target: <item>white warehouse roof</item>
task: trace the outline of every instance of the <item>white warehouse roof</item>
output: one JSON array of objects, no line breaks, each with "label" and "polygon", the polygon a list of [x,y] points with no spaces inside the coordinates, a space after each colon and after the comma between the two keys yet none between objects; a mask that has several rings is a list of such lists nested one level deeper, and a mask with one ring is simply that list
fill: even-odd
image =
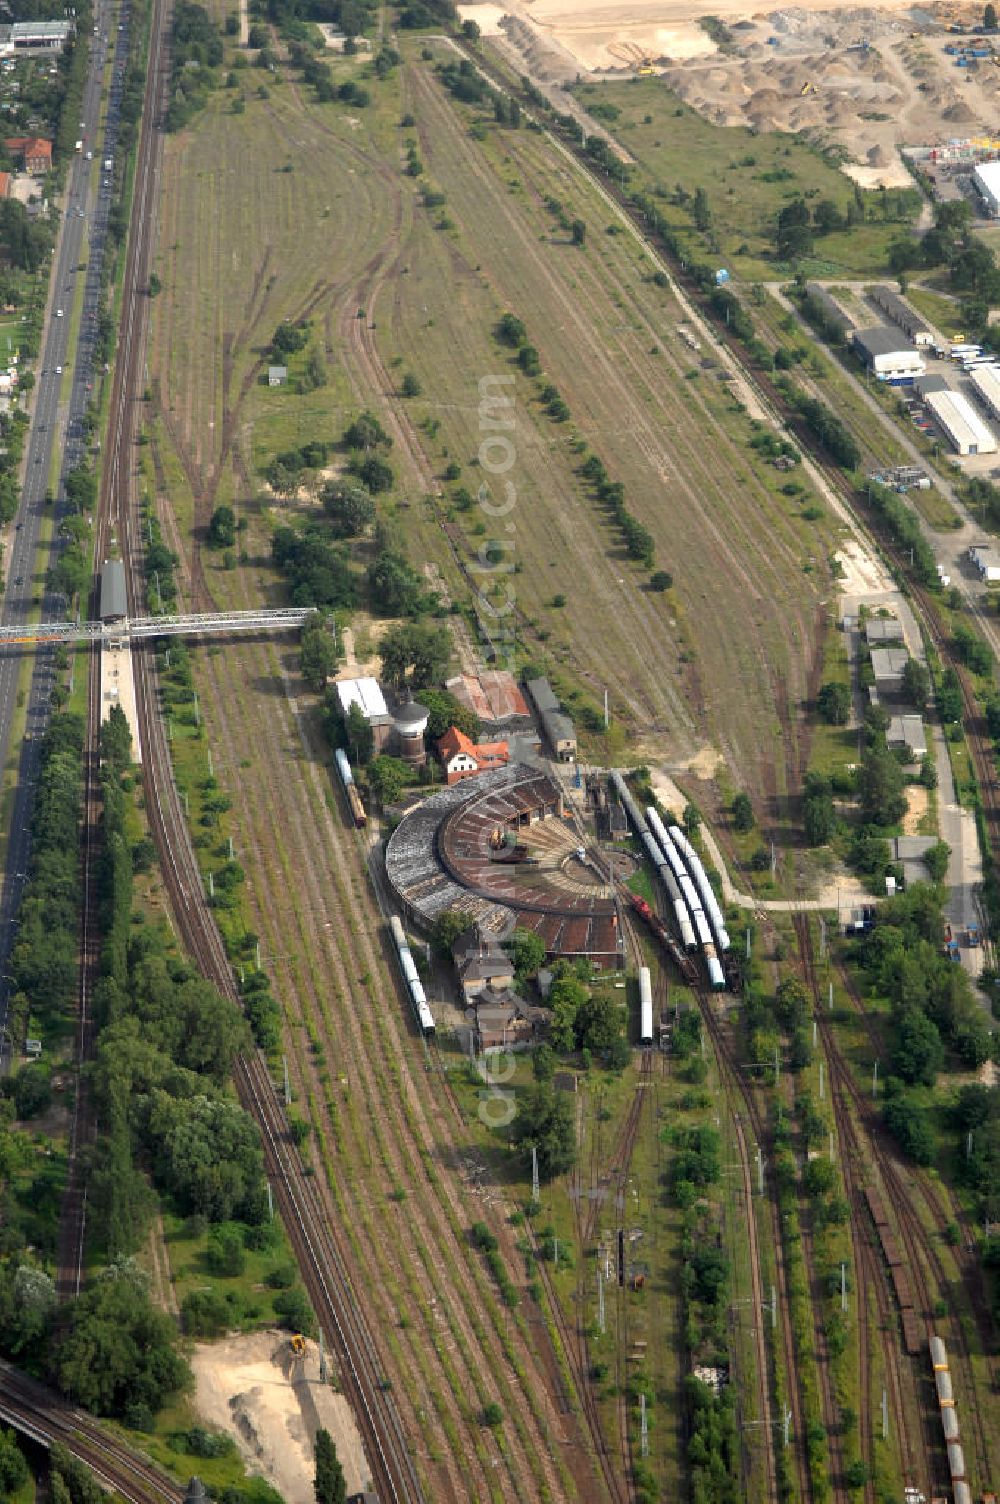
[{"label": "white warehouse roof", "polygon": [[357,704],[366,718],[369,722],[374,717],[388,715],[387,705],[378,682],[372,677],[338,681],[335,685],[342,712],[346,720],[351,705]]},{"label": "white warehouse roof", "polygon": [[973,386],[994,417],[1000,417],[1000,371],[991,367],[983,366],[974,369],[969,373]]},{"label": "white warehouse roof", "polygon": [[994,161],[977,164],[973,175],[976,185],[992,205],[1000,204],[1000,162]]},{"label": "white warehouse roof", "polygon": [[960,393],[954,391],[930,392],[925,399],[926,404],[945,431],[958,452],[964,454],[994,453],[997,449],[997,442],[992,432],[973,409],[969,401]]}]

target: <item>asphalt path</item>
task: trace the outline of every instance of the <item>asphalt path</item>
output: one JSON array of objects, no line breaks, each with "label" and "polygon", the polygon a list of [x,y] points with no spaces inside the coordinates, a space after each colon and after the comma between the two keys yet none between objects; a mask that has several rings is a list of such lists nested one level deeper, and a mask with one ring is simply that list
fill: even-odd
[{"label": "asphalt path", "polygon": [[[20,506],[10,530],[8,578],[0,618],[4,626],[26,624],[39,603],[44,621],[57,619],[66,612],[66,599],[46,589],[45,576],[63,544],[57,530],[46,556],[40,552],[41,525],[46,508],[64,516],[63,481],[85,456],[83,418],[92,394],[94,347],[100,296],[101,269],[112,197],[113,173],[104,170],[104,160],[115,157],[122,85],[128,50],[129,5],[117,11],[110,0],[96,0],[91,60],[81,111],[79,137],[85,143],[69,168],[49,287],[49,301],[36,382]],[[17,708],[18,683],[24,652],[33,652],[34,666],[27,701],[27,723],[21,749],[0,906],[0,1059],[8,1048],[6,1029],[10,993],[9,964],[30,856],[30,826],[42,738],[51,712],[50,696],[55,684],[54,648],[0,648],[0,768],[6,767]],[[69,332],[79,277],[85,277],[82,317],[73,371],[68,373]],[[104,131],[99,128],[103,74],[109,49],[114,57]],[[59,457],[59,484],[53,500],[45,500],[54,453]],[[79,271],[86,230],[90,233],[86,271]]]}]

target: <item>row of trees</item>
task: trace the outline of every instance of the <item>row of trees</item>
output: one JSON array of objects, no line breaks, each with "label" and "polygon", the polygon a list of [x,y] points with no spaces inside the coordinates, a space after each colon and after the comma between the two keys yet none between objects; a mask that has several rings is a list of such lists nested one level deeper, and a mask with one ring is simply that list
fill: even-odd
[{"label": "row of trees", "polygon": [[179,130],[203,106],[218,80],[217,70],[223,62],[223,46],[221,34],[203,7],[192,0],[179,0],[173,10],[171,28],[171,95],[165,121],[167,130]]}]

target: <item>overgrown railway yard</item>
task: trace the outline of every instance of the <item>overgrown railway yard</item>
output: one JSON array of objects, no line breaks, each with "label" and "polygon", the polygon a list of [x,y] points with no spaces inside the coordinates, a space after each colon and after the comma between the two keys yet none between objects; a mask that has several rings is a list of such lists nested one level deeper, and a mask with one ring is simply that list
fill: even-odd
[{"label": "overgrown railway yard", "polygon": [[[991,923],[1000,712],[988,594],[941,587],[933,542],[965,508],[1000,524],[1000,495],[969,491],[925,445],[940,490],[909,498],[863,484],[866,470],[908,458],[896,413],[810,345],[785,262],[766,288],[718,279],[707,261],[739,222],[685,192],[657,181],[662,143],[685,113],[657,83],[636,80],[642,127],[624,82],[576,97],[638,148],[631,169],[580,134],[454,16],[370,16],[371,51],[320,51],[300,20],[152,0],[150,63],[134,170],[116,357],[96,398],[96,560],[123,558],[131,613],[317,606],[299,642],[261,636],[132,647],[142,773],[99,730],[98,660],[64,694],[87,717],[81,1004],[43,1035],[61,1094],[77,1060],[94,1059],[78,1099],[60,1235],[17,1250],[35,1281],[53,1264],[65,1304],[30,1362],[73,1400],[90,1366],[66,1340],[83,1299],[148,1265],[151,1345],[283,1324],[321,1337],[378,1499],[844,1504],[969,1504],[1000,1484],[1000,1378],[995,1181],[1000,1152]],[[199,1464],[224,1504],[273,1504],[274,1469],[232,1395],[234,1445],[205,1436],[179,1378],[166,1394],[104,1405],[181,1484]],[[492,656],[526,687],[546,675],[579,743],[562,752],[543,714],[479,724],[442,687]],[[863,628],[896,612],[915,655],[904,688],[928,723],[929,756],[904,765],[886,745],[894,690],[880,690]],[[769,269],[768,220],[809,187],[814,147],[767,136],[748,259]],[[965,933],[946,928],[950,853],[933,845],[963,804],[980,831],[985,884]],[[880,202],[844,188],[864,227],[853,248],[864,277],[917,216],[916,192]],[[404,736],[410,694],[489,769],[452,784]],[[107,1450],[88,1422],[75,1449],[133,1498],[167,1497],[165,1474]],[[211,1196],[180,1189],[173,1145],[217,1113]],[[402,917],[433,1029],[412,1013],[389,918]],[[338,712],[332,677],[383,682],[382,711]],[[32,882],[52,866],[53,790],[47,762]],[[11,1372],[3,1378],[4,1418],[31,1428],[37,1397]],[[240,1165],[243,1200],[228,1183],[236,1101],[256,1124]],[[2,1254],[0,1290],[16,1316],[25,1276]],[[358,780],[348,805],[332,757],[339,738]],[[715,162],[725,131],[702,125],[698,160]],[[983,944],[986,970],[951,963]],[[822,192],[841,182],[824,156]]]}]

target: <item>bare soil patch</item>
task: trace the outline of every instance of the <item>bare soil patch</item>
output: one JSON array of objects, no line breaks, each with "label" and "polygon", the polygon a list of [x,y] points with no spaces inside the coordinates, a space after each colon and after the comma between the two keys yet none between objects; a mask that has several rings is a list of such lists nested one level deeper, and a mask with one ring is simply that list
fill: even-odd
[{"label": "bare soil patch", "polygon": [[314,1442],[317,1429],[325,1428],[333,1438],[350,1495],[369,1486],[370,1474],[358,1431],[345,1397],[319,1381],[318,1345],[308,1340],[303,1358],[292,1355],[287,1334],[272,1331],[232,1337],[216,1343],[196,1345],[190,1361],[195,1378],[195,1405],[206,1423],[232,1436],[250,1471],[266,1478],[289,1504],[313,1504]]}]

